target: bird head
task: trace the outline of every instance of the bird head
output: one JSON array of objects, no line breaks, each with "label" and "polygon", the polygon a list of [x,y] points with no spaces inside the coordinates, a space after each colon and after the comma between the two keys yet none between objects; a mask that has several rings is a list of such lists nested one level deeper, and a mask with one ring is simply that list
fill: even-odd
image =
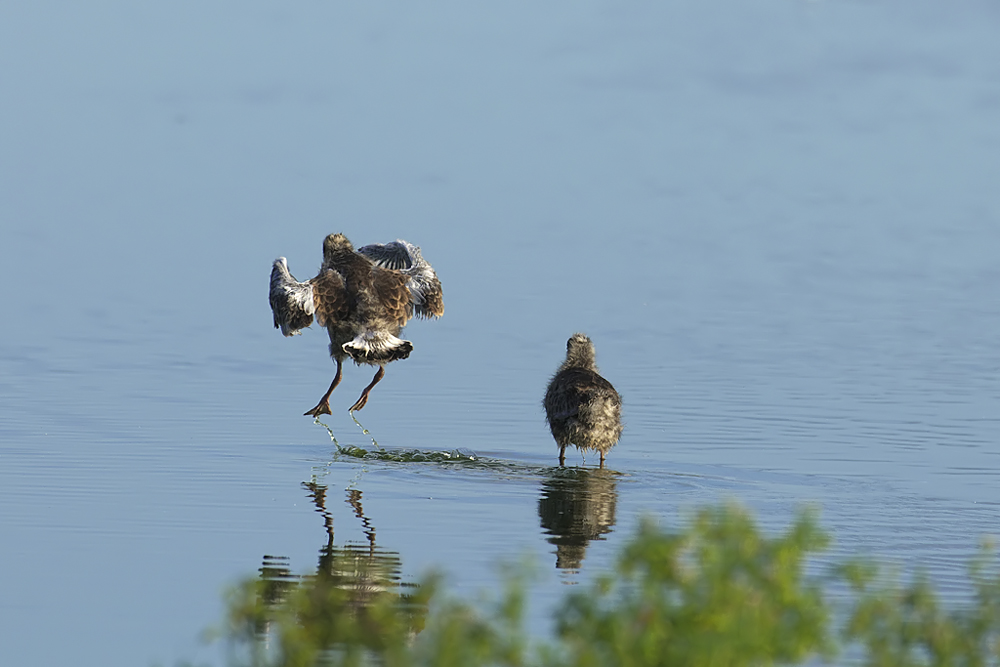
[{"label": "bird head", "polygon": [[328,256],[332,254],[347,252],[354,252],[353,246],[346,236],[340,233],[335,233],[327,236],[324,241],[324,256]]}]

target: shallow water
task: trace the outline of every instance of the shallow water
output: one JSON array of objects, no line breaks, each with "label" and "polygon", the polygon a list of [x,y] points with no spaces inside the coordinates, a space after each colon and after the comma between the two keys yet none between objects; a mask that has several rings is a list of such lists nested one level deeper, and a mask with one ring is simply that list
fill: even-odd
[{"label": "shallow water", "polygon": [[[999,312],[994,303],[1000,239],[997,154],[1000,147],[1000,11],[990,2],[723,2],[712,4],[517,3],[475,8],[458,4],[288,7],[262,2],[136,7],[113,1],[84,10],[47,3],[0,7],[0,47],[6,100],[0,111],[0,236],[9,275],[0,303],[6,318],[0,357],[0,523],[3,535],[0,653],[9,664],[171,664],[184,658],[221,662],[219,650],[201,646],[198,633],[220,619],[223,588],[275,558],[294,573],[308,572],[327,545],[377,547],[404,582],[439,567],[457,594],[472,595],[497,581],[497,563],[531,555],[544,574],[533,588],[532,613],[538,620],[565,588],[611,566],[615,551],[644,514],[674,524],[698,504],[738,497],[770,528],[784,527],[802,503],[815,503],[835,540],[832,556],[862,553],[929,570],[951,600],[961,596],[965,560],[1000,519]],[[322,237],[336,230],[360,244],[403,238],[420,245],[444,282],[446,315],[407,327],[414,355],[391,366],[359,417],[370,438],[345,413],[373,372],[348,366],[326,422],[334,435],[304,416],[334,375],[321,329],[287,340],[272,329],[265,292],[271,260],[281,254],[301,280],[318,267]],[[572,450],[562,472],[540,408],[545,386],[574,330],[594,338],[602,371],[623,394],[626,430],[601,473]],[[388,453],[359,458],[348,448],[374,450],[371,437]]]}]

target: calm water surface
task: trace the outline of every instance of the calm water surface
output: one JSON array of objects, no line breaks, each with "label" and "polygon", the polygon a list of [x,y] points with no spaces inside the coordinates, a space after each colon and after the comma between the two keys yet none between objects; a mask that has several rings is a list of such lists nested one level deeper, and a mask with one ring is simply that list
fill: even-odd
[{"label": "calm water surface", "polygon": [[[1000,153],[1000,10],[989,2],[720,2],[712,3],[507,3],[495,6],[380,4],[177,3],[158,8],[111,1],[79,8],[51,2],[1,6],[0,238],[7,268],[0,366],[1,657],[4,664],[134,665],[222,659],[198,634],[221,617],[223,588],[268,563],[308,573],[327,547],[374,549],[402,581],[442,568],[456,594],[471,595],[497,581],[497,563],[529,555],[543,573],[533,592],[532,615],[539,620],[569,585],[611,567],[614,553],[644,514],[674,525],[697,505],[734,497],[754,508],[765,527],[783,527],[803,503],[816,503],[835,540],[832,556],[865,553],[930,571],[949,598],[960,598],[965,560],[1000,521],[1000,310],[996,305]],[[286,340],[273,330],[265,293],[271,259],[283,254],[300,280],[318,267],[322,237],[341,230],[358,244],[404,238],[420,245],[445,284],[446,315],[407,327],[414,355],[390,368],[359,417],[380,445],[392,451],[475,452],[476,462],[365,460],[339,455],[328,431],[300,414],[314,404],[334,374],[322,329]],[[593,337],[602,370],[624,396],[627,428],[604,473],[574,452],[561,472],[539,402],[574,330]],[[341,446],[372,446],[346,412],[372,371],[351,366],[326,421]]]}]

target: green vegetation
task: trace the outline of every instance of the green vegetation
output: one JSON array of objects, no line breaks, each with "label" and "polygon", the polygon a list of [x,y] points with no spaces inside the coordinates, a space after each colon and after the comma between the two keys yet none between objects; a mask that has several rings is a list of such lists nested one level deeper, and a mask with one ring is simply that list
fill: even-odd
[{"label": "green vegetation", "polygon": [[[262,576],[232,590],[225,636],[234,648],[234,661],[257,666],[361,665],[459,667],[486,665],[518,667],[695,665],[699,667],[820,663],[832,661],[892,667],[943,665],[1000,665],[1000,575],[993,552],[986,549],[970,568],[972,601],[961,609],[944,609],[926,578],[919,576],[905,584],[882,574],[876,564],[858,561],[839,564],[821,573],[815,557],[829,542],[810,512],[802,512],[784,533],[773,538],[762,533],[748,512],[733,504],[699,510],[684,528],[671,532],[645,522],[622,550],[615,571],[567,594],[556,611],[555,636],[543,640],[529,635],[523,627],[526,583],[522,569],[510,567],[504,592],[490,605],[474,605],[444,596],[435,578],[415,587],[398,584],[398,568],[367,550],[332,550],[316,573],[305,577],[262,572]],[[827,591],[839,588],[836,599]]]}]

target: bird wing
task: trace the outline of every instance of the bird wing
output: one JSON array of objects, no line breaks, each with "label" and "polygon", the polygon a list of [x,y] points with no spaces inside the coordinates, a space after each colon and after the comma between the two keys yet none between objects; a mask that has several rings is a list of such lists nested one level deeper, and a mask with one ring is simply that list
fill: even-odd
[{"label": "bird wing", "polygon": [[418,253],[420,249],[405,241],[399,240],[386,244],[372,244],[358,248],[356,252],[363,255],[381,267],[396,270],[402,270],[410,268],[414,265],[414,250]]},{"label": "bird wing", "polygon": [[287,336],[298,335],[301,329],[311,325],[315,308],[312,286],[308,283],[299,282],[290,274],[285,257],[279,257],[273,263],[270,281],[269,299],[273,315],[275,328],[280,328],[283,335]]},{"label": "bird wing", "polygon": [[410,296],[409,300],[416,315],[420,317],[440,317],[444,313],[442,286],[430,264],[423,258],[419,247],[401,239],[387,244],[374,244],[361,247],[356,251],[368,258],[378,267],[402,273],[406,278],[406,286]]},{"label": "bird wing", "polygon": [[326,326],[346,318],[349,313],[349,298],[341,275],[332,269],[327,269],[310,281],[317,320],[321,326]]},{"label": "bird wing", "polygon": [[590,411],[594,401],[606,401],[613,405],[621,406],[621,398],[610,382],[595,372],[588,369],[571,368],[558,372],[550,384],[545,400],[545,406],[550,419],[566,419],[575,418]]},{"label": "bird wing", "polygon": [[554,421],[565,421],[578,416],[581,404],[587,400],[586,394],[574,385],[563,385],[558,393],[553,393],[552,388],[547,392],[545,400],[546,415],[550,423]]},{"label": "bird wing", "polygon": [[407,288],[408,278],[402,272],[384,268],[376,265],[371,268],[372,284],[379,302],[386,312],[388,316],[402,326],[413,316],[412,294]]}]

